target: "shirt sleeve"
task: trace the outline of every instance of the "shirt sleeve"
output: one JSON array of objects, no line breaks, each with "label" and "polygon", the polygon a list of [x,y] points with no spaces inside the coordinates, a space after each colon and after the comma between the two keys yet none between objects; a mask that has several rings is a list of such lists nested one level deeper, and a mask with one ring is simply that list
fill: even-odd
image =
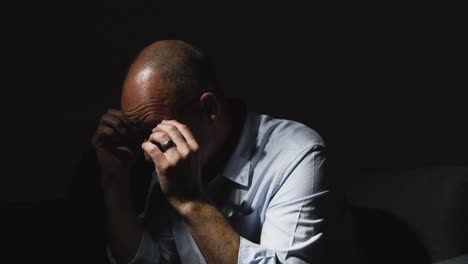
[{"label": "shirt sleeve", "polygon": [[308,150],[294,160],[284,172],[279,188],[269,204],[266,211],[259,244],[254,243],[242,237],[240,239],[240,245],[237,263],[327,263],[320,254],[324,254],[323,240],[326,235],[326,225],[330,212],[338,208],[326,201],[330,198],[330,190],[324,178],[325,150],[322,146],[316,146]]},{"label": "shirt sleeve", "polygon": [[[146,232],[144,232],[138,249],[134,257],[128,264],[155,264],[160,263],[160,252],[159,245],[155,242],[153,240],[150,235]],[[109,247],[107,247],[107,255],[109,260],[111,264],[117,264],[116,260],[115,260]]]},{"label": "shirt sleeve", "polygon": [[[162,239],[164,245],[165,238],[164,240],[159,237],[153,238],[146,229],[144,231],[140,243],[138,250],[133,258],[128,264],[154,264],[161,263],[162,255],[167,256],[166,252],[162,252],[161,249],[161,241]],[[158,192],[153,193],[156,182],[156,175],[153,173],[148,189],[145,203],[143,211],[138,215],[138,222],[143,225],[144,220],[147,215],[151,215],[149,208],[150,198],[156,196],[156,200],[158,200]],[[118,264],[114,258],[111,251],[109,246],[107,246],[107,256],[111,264]],[[161,210],[160,205],[161,204],[157,204],[155,210]]]}]

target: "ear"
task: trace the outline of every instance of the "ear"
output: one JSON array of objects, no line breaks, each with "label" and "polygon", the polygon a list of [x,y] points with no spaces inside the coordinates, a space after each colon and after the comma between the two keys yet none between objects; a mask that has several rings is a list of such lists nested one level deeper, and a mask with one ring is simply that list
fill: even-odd
[{"label": "ear", "polygon": [[206,92],[201,95],[200,100],[202,106],[205,114],[209,121],[210,125],[214,124],[217,120],[219,115],[219,98],[212,92]]}]

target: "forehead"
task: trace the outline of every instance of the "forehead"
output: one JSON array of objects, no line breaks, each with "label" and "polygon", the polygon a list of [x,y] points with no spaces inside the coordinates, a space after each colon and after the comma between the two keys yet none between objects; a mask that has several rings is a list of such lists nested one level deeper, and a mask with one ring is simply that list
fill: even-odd
[{"label": "forehead", "polygon": [[131,67],[124,82],[121,98],[121,109],[132,121],[139,122],[143,122],[149,119],[165,119],[170,117],[173,111],[174,105],[174,97],[170,92],[170,87],[160,76],[158,72],[148,67]]}]

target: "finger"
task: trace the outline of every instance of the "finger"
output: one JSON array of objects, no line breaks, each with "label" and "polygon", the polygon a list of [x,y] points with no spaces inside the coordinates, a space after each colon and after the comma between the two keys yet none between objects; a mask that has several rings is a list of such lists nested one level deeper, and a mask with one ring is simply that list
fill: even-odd
[{"label": "finger", "polygon": [[199,148],[199,146],[197,142],[193,136],[192,132],[190,130],[186,125],[182,124],[177,121],[173,120],[163,120],[162,123],[165,124],[170,124],[176,126],[177,128],[183,136],[187,143],[187,144],[192,151],[197,151]]},{"label": "finger", "polygon": [[112,128],[107,126],[101,125],[97,128],[97,129],[92,139],[92,142],[95,144],[101,141],[105,141],[106,142],[115,135],[115,130]]},{"label": "finger", "polygon": [[121,156],[124,155],[127,157],[125,158],[130,158],[134,157],[135,154],[132,149],[126,146],[116,146],[115,149],[119,151],[119,153]]},{"label": "finger", "polygon": [[187,158],[191,151],[185,139],[181,133],[176,126],[170,124],[162,123],[158,125],[159,129],[167,133],[167,134],[175,144],[178,151],[183,158]]},{"label": "finger", "polygon": [[117,118],[122,121],[125,125],[130,125],[132,123],[128,117],[120,110],[114,109],[108,109],[107,114],[111,115]]},{"label": "finger", "polygon": [[[155,145],[159,145],[158,147],[169,140],[171,140],[170,136],[165,132],[160,131],[151,134],[149,140],[151,143],[155,143]],[[173,147],[172,147],[164,151],[161,150],[162,153],[166,155],[167,159],[172,163],[170,164],[176,164],[181,157],[180,153],[178,152],[177,148]]]},{"label": "finger", "polygon": [[167,134],[167,133],[162,131],[158,131],[153,133],[149,136],[148,140],[154,144],[158,144],[160,145],[169,140],[170,140],[170,138]]},{"label": "finger", "polygon": [[141,144],[141,147],[146,154],[150,156],[154,163],[158,165],[159,166],[167,166],[168,161],[167,161],[166,157],[163,152],[159,149],[159,147],[149,141],[145,141],[145,142]]},{"label": "finger", "polygon": [[114,135],[115,134],[115,130],[112,128],[108,126],[99,126],[98,131],[97,129],[97,134],[101,136],[107,136],[109,137]]},{"label": "finger", "polygon": [[100,121],[100,124],[103,125],[110,127],[111,127],[121,134],[125,134],[127,129],[126,128],[120,119],[112,115],[106,114],[104,115],[103,115]]}]

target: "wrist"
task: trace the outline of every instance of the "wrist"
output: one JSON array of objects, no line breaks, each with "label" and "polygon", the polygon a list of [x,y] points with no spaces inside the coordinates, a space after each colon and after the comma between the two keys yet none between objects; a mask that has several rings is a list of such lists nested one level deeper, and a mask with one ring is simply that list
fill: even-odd
[{"label": "wrist", "polygon": [[203,200],[190,200],[192,201],[175,202],[171,203],[180,216],[185,219],[189,219],[195,215],[203,213],[207,206],[211,206],[210,205],[207,201]]},{"label": "wrist", "polygon": [[124,169],[126,170],[112,170],[114,171],[106,170],[102,170],[101,173],[101,184],[104,192],[121,192],[125,193],[130,191],[131,175],[130,170]]},{"label": "wrist", "polygon": [[130,182],[124,181],[126,182],[113,183],[115,184],[103,186],[103,190],[104,200],[106,204],[112,206],[116,206],[118,205],[123,206],[131,203],[132,196],[131,193]]}]

